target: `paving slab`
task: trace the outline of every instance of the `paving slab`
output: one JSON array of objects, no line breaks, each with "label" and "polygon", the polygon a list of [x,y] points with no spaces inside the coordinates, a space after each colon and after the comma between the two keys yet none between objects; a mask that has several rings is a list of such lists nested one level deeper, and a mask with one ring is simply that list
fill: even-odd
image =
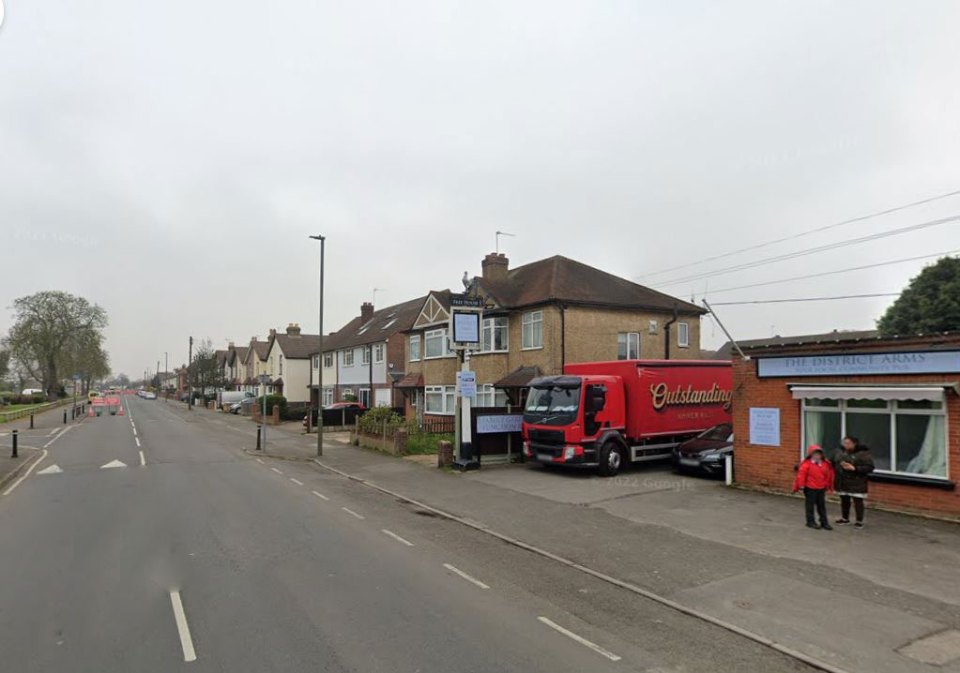
[{"label": "paving slab", "polygon": [[943,625],[911,614],[767,571],[754,571],[678,592],[673,597],[685,604],[765,636],[818,659],[852,672],[875,673],[920,673],[935,670],[931,666],[897,652],[899,648],[915,640],[944,630]]}]

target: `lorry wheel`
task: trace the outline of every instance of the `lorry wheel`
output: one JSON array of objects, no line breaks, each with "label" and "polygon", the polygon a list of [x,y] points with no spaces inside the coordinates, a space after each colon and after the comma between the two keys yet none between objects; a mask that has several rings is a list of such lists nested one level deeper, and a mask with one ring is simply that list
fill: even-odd
[{"label": "lorry wheel", "polygon": [[601,448],[599,456],[599,475],[606,477],[610,477],[618,474],[623,464],[623,455],[619,446],[613,442],[607,442]]}]

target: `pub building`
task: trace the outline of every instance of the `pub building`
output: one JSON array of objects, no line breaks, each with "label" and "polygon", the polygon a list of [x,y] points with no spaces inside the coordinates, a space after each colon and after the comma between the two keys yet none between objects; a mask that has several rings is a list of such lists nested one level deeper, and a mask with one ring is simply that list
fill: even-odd
[{"label": "pub building", "polygon": [[853,435],[869,448],[877,466],[870,478],[868,506],[960,519],[960,497],[955,486],[960,477],[960,332],[884,338],[874,331],[858,331],[739,342],[742,355],[734,348],[730,355],[733,362],[734,478],[737,485],[789,493],[797,465],[811,443],[821,445],[829,456],[839,449],[842,436]]}]

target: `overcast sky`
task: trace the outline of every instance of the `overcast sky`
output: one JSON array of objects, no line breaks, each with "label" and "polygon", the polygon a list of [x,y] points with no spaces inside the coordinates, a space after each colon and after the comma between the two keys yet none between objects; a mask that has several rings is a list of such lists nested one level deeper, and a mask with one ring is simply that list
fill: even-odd
[{"label": "overcast sky", "polygon": [[[209,0],[3,0],[7,14],[0,32],[0,306],[41,289],[63,289],[96,301],[109,311],[108,347],[114,370],[137,377],[169,352],[171,367],[186,360],[187,336],[210,337],[218,347],[297,322],[316,333],[318,248],[308,234],[327,235],[327,328],[334,329],[352,317],[376,286],[381,307],[458,284],[465,269],[476,275],[498,228],[517,235],[502,242],[513,266],[559,253],[687,298],[727,301],[895,292],[920,270],[923,260],[753,289],[713,293],[731,287],[960,248],[960,224],[955,223],[716,277],[668,285],[670,279],[960,213],[960,196],[672,273],[653,272],[960,188],[960,3],[945,2],[676,2],[609,1],[365,2]],[[738,339],[872,326],[889,297],[817,303],[717,307]],[[723,343],[721,331],[704,321],[704,346]],[[11,312],[1,311],[0,333],[9,328]]]}]

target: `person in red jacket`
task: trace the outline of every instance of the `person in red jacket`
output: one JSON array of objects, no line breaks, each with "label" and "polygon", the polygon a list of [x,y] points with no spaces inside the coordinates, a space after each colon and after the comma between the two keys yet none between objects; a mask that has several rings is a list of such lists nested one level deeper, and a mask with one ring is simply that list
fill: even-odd
[{"label": "person in red jacket", "polygon": [[[825,497],[828,490],[832,491],[835,477],[834,470],[830,462],[826,460],[824,452],[819,445],[809,445],[807,458],[800,464],[793,487],[793,493],[803,490],[805,499],[806,526],[813,529],[832,530],[827,515]],[[820,521],[818,526],[815,517],[815,509]]]}]

